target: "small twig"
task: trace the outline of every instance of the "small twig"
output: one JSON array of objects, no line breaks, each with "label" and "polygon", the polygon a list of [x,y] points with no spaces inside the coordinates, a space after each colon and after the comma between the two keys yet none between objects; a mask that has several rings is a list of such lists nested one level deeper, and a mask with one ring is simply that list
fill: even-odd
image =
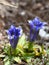
[{"label": "small twig", "polygon": [[6,6],[15,7],[13,8],[18,8],[18,2],[16,7],[16,5],[9,4],[8,2],[1,1],[0,4],[2,4]]}]

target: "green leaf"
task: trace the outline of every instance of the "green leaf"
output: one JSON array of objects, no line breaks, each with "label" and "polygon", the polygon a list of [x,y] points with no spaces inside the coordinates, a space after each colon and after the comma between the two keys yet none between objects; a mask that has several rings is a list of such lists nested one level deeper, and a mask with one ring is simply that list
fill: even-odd
[{"label": "green leaf", "polygon": [[25,46],[24,44],[24,49],[28,49],[29,42],[27,40]]},{"label": "green leaf", "polygon": [[23,55],[24,56],[20,58],[24,60],[28,63],[29,62],[31,62],[31,60],[34,56],[33,53],[26,53]]},{"label": "green leaf", "polygon": [[3,61],[4,61],[4,62],[8,60],[8,56],[6,56]]},{"label": "green leaf", "polygon": [[10,53],[10,46],[6,46],[5,48],[4,46],[4,52],[9,55]]},{"label": "green leaf", "polygon": [[47,62],[46,65],[49,65],[49,62]]},{"label": "green leaf", "polygon": [[4,65],[11,65],[10,60],[6,60],[8,61],[4,62]]},{"label": "green leaf", "polygon": [[14,59],[13,57],[14,61],[19,62],[17,63],[21,64],[21,60],[20,57],[14,57]]},{"label": "green leaf", "polygon": [[31,62],[31,57],[27,57],[26,60],[27,62]]},{"label": "green leaf", "polygon": [[49,49],[48,50],[47,48],[46,53],[49,54]]},{"label": "green leaf", "polygon": [[23,50],[24,49],[17,48],[17,49],[23,56],[25,54]]},{"label": "green leaf", "polygon": [[26,38],[24,33],[20,39],[19,39],[17,47],[19,47],[20,49],[24,49],[23,48],[26,43]]},{"label": "green leaf", "polygon": [[35,43],[29,42],[28,44],[28,48],[31,52],[33,49],[33,44]]},{"label": "green leaf", "polygon": [[5,55],[0,54],[0,57],[5,57]]}]

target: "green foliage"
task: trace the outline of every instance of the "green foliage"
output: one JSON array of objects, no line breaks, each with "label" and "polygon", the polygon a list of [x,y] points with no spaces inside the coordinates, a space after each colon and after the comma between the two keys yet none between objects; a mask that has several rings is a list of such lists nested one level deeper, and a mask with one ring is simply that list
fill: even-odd
[{"label": "green foliage", "polygon": [[13,60],[19,63],[20,64],[21,64],[21,60],[20,57],[14,57]]},{"label": "green foliage", "polygon": [[25,34],[23,34],[21,38],[19,40],[16,48],[20,48],[22,51],[25,45],[26,45],[26,41]]},{"label": "green foliage", "polygon": [[49,48],[46,50],[47,54],[49,54]]},{"label": "green foliage", "polygon": [[8,61],[4,62],[4,65],[11,65],[10,62],[10,60],[6,60]]},{"label": "green foliage", "polygon": [[[14,49],[11,47],[9,43],[5,44],[3,51],[5,53],[1,54],[0,53],[0,58],[3,58],[4,56],[3,62],[4,60],[4,65],[10,65],[14,63],[15,62],[19,63],[20,65],[22,63],[22,59],[23,60],[29,64],[27,65],[31,65],[34,64],[35,65],[36,61],[35,60],[33,64],[32,59],[36,57],[40,57],[41,55],[41,57],[45,55],[46,53],[43,47],[36,44],[33,43],[35,42],[30,42],[26,40],[26,37],[24,33],[19,40],[16,48]],[[38,61],[40,60],[38,59],[37,59]],[[48,51],[47,50],[47,52],[48,52]]]},{"label": "green foliage", "polygon": [[11,65],[13,63],[10,61],[14,60],[12,58],[12,56],[7,56],[9,55],[5,56],[4,60],[2,61],[4,61],[4,65]]},{"label": "green foliage", "polygon": [[45,65],[49,65],[49,61],[48,63]]}]

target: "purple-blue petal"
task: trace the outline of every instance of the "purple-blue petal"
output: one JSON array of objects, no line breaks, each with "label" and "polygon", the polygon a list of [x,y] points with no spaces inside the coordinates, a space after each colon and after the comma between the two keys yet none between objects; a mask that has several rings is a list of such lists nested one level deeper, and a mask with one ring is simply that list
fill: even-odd
[{"label": "purple-blue petal", "polygon": [[12,47],[12,48],[16,48],[17,43],[18,41],[18,37],[14,36],[13,39],[11,39],[9,40]]},{"label": "purple-blue petal", "polygon": [[15,48],[17,44],[19,37],[19,35],[20,37],[22,33],[19,32],[22,30],[20,27],[16,27],[12,25],[11,26],[9,30],[7,30],[8,38],[13,49],[14,48]]},{"label": "purple-blue petal", "polygon": [[37,31],[34,31],[33,34],[31,29],[30,31],[30,40],[31,42],[35,40],[36,40],[38,32],[37,34]]},{"label": "purple-blue petal", "polygon": [[[42,27],[48,24],[45,22],[43,22],[37,17],[35,18],[34,19],[29,21],[30,29],[31,34],[30,32],[30,38],[32,41],[36,39],[38,33],[37,32],[42,28],[44,28]],[[34,33],[31,32],[34,31]]]},{"label": "purple-blue petal", "polygon": [[9,29],[7,34],[9,35],[10,34],[12,36],[14,34],[15,26],[11,25],[10,29]]},{"label": "purple-blue petal", "polygon": [[44,22],[41,22],[39,18],[37,17],[32,20],[30,20],[29,25],[30,23],[30,28],[31,28],[36,30],[37,28],[41,29],[41,28],[48,23]]}]

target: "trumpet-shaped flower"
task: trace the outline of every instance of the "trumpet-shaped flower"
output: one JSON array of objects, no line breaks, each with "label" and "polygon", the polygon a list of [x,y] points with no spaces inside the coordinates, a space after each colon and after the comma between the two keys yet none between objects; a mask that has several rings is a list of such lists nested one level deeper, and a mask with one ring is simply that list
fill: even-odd
[{"label": "trumpet-shaped flower", "polygon": [[19,37],[21,37],[22,33],[22,28],[20,27],[16,27],[12,25],[11,26],[9,30],[7,30],[8,38],[12,47],[12,48],[16,48],[16,47]]},{"label": "trumpet-shaped flower", "polygon": [[[48,24],[45,22],[39,21],[41,20],[37,17],[32,20],[30,20],[28,21],[30,26],[30,40],[32,41],[36,39],[37,37],[38,31],[46,25]],[[33,30],[33,34],[32,32]]]}]

